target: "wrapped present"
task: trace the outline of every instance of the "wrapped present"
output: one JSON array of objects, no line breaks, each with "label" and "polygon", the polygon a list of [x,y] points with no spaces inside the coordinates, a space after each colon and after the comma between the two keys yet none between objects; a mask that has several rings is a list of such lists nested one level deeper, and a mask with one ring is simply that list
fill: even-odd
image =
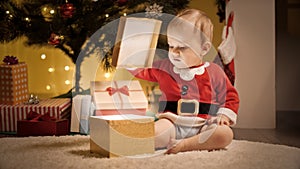
[{"label": "wrapped present", "polygon": [[17,121],[19,120],[23,120],[27,119],[27,114],[32,111],[36,112],[39,114],[43,115],[47,113],[50,113],[50,115],[58,119],[68,119],[70,118],[71,110],[71,99],[67,98],[58,98],[56,99],[46,99],[42,100],[37,104],[31,104],[33,105],[26,104],[10,105],[0,104],[0,131],[3,132],[16,132],[17,130]]},{"label": "wrapped present", "polygon": [[0,104],[3,104],[14,105],[22,103],[27,100],[29,96],[28,93],[28,83],[27,68],[27,64],[25,63],[18,63],[16,64],[0,64]]},{"label": "wrapped present", "polygon": [[71,124],[70,128],[71,132],[75,132],[83,134],[88,134],[89,132],[89,118],[93,113],[93,108],[91,102],[91,95],[76,95],[72,100],[72,105],[71,120]]},{"label": "wrapped present", "polygon": [[145,116],[128,114],[124,115],[117,115],[95,116],[90,116],[90,151],[94,153],[98,153],[105,157],[109,157],[132,156],[142,154],[150,154],[154,153],[154,118]]},{"label": "wrapped present", "polygon": [[32,111],[28,113],[27,118],[26,120],[18,120],[17,123],[17,136],[23,137],[26,136],[46,136],[57,135],[55,136],[65,135],[69,134],[69,120],[67,119],[59,119],[59,120],[52,116],[51,117],[49,112],[43,115],[39,114],[35,112]]},{"label": "wrapped present", "polygon": [[94,115],[101,115],[122,114],[130,114],[145,115],[146,111],[148,107],[148,101],[140,84],[138,80],[129,81],[123,80],[125,81],[91,81],[91,89],[92,99],[95,106],[96,111],[95,111]]}]

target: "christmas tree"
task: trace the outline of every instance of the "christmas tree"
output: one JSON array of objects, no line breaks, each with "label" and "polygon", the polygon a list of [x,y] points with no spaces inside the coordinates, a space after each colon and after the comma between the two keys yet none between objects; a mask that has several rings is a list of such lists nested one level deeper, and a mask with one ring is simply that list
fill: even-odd
[{"label": "christmas tree", "polygon": [[[70,57],[74,63],[79,62],[78,57],[82,49],[88,38],[104,25],[123,16],[132,14],[133,13],[144,13],[153,14],[166,13],[174,15],[180,10],[186,8],[190,0],[104,0],[9,0],[0,2],[0,42],[3,43],[11,41],[23,36],[27,37],[26,45],[50,45],[63,51],[66,55]],[[109,60],[110,52],[106,52],[108,53],[102,57],[103,68],[107,70],[111,69],[108,60]],[[76,64],[76,82],[75,86],[79,86],[78,78],[80,80],[80,64]],[[104,43],[107,41],[103,40],[101,41]]]}]

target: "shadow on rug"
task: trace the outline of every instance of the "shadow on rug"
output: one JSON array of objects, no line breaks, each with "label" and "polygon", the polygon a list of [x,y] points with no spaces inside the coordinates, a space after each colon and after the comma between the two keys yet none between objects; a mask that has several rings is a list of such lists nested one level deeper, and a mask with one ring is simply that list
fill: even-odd
[{"label": "shadow on rug", "polygon": [[89,168],[105,168],[116,169],[124,168],[128,169],[133,168],[141,168],[145,169],[150,168],[176,169],[181,168],[188,169],[196,168],[219,169],[250,169],[254,168],[265,169],[300,169],[300,148],[292,147],[282,145],[278,145],[255,142],[235,140],[227,147],[227,150],[215,151],[195,151],[169,155],[162,155],[159,153],[153,156],[142,158],[124,157],[108,159],[94,153],[90,153],[89,148],[89,136],[74,135],[76,136],[46,137],[33,137],[15,138],[11,137],[5,138],[0,138],[0,168],[5,169],[16,168],[31,169],[40,168],[38,169],[63,168],[76,168],[80,169]]}]

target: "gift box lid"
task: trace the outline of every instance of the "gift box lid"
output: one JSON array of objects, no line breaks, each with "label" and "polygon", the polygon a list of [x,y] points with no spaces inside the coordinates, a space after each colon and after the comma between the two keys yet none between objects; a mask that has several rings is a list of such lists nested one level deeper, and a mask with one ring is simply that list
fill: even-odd
[{"label": "gift box lid", "polygon": [[135,80],[133,81],[92,81],[91,84],[91,94],[93,98],[93,101],[96,107],[96,109],[106,110],[115,109],[146,109],[148,106],[148,101],[140,84],[139,81]]}]

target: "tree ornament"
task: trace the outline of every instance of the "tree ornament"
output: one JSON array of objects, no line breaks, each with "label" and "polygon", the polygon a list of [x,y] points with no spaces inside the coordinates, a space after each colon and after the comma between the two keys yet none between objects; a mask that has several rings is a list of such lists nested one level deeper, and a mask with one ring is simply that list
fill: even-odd
[{"label": "tree ornament", "polygon": [[62,36],[60,36],[54,33],[51,33],[50,37],[48,41],[49,44],[53,45],[57,45],[61,43],[61,41],[65,38]]},{"label": "tree ornament", "polygon": [[60,10],[60,12],[63,18],[71,18],[73,16],[75,9],[74,5],[71,3],[66,2],[65,4],[61,5]]},{"label": "tree ornament", "polygon": [[146,12],[146,17],[153,17],[157,18],[161,16],[162,16],[162,12],[163,6],[157,5],[155,2],[153,5],[149,6],[146,7],[145,12],[146,10],[145,14]]},{"label": "tree ornament", "polygon": [[54,6],[49,5],[51,4],[47,4],[42,6],[41,7],[41,13],[45,20],[45,21],[50,22],[53,20],[54,15],[55,11],[53,7]]},{"label": "tree ornament", "polygon": [[123,6],[129,1],[127,0],[119,0],[117,1],[118,5],[119,6]]}]

